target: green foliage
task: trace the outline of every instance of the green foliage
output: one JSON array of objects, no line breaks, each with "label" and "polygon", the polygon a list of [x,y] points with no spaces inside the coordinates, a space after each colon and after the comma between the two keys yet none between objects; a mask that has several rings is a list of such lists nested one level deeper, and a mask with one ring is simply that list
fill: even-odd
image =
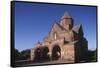
[{"label": "green foliage", "polygon": [[21,51],[21,56],[23,60],[26,60],[30,58],[30,50],[28,49],[26,50]]},{"label": "green foliage", "polygon": [[88,53],[88,59],[90,62],[98,60],[97,59],[97,50],[91,51],[93,50],[89,50]]},{"label": "green foliage", "polygon": [[16,61],[21,60],[26,60],[30,59],[30,50],[28,49],[24,50],[20,52],[16,49],[14,49],[15,51],[14,50],[15,54],[15,59]]},{"label": "green foliage", "polygon": [[20,52],[16,49],[14,49],[15,55],[15,59],[16,61],[20,59]]}]

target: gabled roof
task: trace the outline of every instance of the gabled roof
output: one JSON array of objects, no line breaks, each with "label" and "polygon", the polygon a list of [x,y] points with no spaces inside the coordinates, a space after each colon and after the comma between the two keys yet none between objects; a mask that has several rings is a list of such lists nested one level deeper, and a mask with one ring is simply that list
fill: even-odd
[{"label": "gabled roof", "polygon": [[57,31],[61,31],[61,29],[57,23],[55,22],[52,27],[51,30],[52,32],[52,30]]},{"label": "gabled roof", "polygon": [[71,29],[77,33],[79,32],[80,28],[82,28],[82,25],[80,24],[75,26]]},{"label": "gabled roof", "polygon": [[52,31],[53,32],[58,32],[62,31],[62,29],[59,25],[58,23],[54,22],[54,23],[51,28],[50,31],[46,37],[44,38],[45,40],[48,39]]}]

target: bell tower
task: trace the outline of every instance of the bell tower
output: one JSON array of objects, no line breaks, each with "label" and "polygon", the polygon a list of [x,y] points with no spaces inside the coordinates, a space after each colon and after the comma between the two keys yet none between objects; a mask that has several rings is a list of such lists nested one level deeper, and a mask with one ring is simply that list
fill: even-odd
[{"label": "bell tower", "polygon": [[61,17],[60,24],[64,29],[68,30],[72,29],[73,25],[73,20],[69,14],[68,12],[65,12],[63,16]]}]

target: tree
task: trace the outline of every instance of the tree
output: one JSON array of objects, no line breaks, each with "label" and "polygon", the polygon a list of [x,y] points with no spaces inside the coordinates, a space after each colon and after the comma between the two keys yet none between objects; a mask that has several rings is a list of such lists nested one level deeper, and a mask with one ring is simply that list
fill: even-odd
[{"label": "tree", "polygon": [[15,58],[16,62],[18,60],[20,60],[20,51],[19,53],[18,49],[14,49],[15,51],[14,50],[15,54]]},{"label": "tree", "polygon": [[90,50],[88,52],[88,61],[91,61],[89,62],[93,61],[97,61],[97,48],[96,50],[92,50],[94,51]]},{"label": "tree", "polygon": [[26,49],[26,50],[21,51],[21,58],[22,60],[26,60],[30,59],[30,49]]}]

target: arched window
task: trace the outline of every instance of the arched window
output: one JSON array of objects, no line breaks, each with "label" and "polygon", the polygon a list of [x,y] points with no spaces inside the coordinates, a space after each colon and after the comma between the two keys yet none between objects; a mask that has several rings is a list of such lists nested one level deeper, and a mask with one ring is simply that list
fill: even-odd
[{"label": "arched window", "polygon": [[61,50],[59,46],[60,45],[55,45],[52,50],[52,60],[57,60],[61,58]]},{"label": "arched window", "polygon": [[56,31],[54,34],[54,38],[56,41],[57,36]]}]

